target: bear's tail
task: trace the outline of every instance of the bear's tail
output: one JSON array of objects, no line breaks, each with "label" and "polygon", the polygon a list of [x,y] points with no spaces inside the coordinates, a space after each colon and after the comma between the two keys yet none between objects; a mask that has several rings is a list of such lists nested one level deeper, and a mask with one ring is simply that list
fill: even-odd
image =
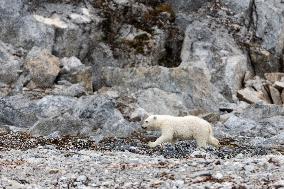
[{"label": "bear's tail", "polygon": [[213,136],[213,132],[211,127],[209,130],[210,134],[208,139],[208,143],[216,147],[219,147],[220,144],[218,139],[217,139]]}]

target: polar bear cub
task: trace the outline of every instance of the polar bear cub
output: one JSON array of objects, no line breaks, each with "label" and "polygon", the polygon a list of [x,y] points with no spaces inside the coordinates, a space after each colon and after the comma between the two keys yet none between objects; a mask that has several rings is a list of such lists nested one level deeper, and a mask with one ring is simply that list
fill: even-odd
[{"label": "polar bear cub", "polygon": [[152,148],[165,142],[170,142],[174,143],[178,139],[195,139],[197,143],[198,148],[206,148],[208,143],[214,146],[219,146],[219,142],[213,135],[212,127],[210,123],[203,119],[196,116],[190,116],[178,117],[167,115],[150,115],[144,122],[142,126],[143,129],[154,130],[161,130],[161,136],[154,142],[149,142],[148,145]]}]

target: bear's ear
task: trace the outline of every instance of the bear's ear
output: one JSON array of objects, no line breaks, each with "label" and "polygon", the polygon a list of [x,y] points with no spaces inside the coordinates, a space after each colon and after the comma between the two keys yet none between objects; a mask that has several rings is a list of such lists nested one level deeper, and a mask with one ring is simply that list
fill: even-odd
[{"label": "bear's ear", "polygon": [[158,118],[155,116],[152,118],[155,120]]}]

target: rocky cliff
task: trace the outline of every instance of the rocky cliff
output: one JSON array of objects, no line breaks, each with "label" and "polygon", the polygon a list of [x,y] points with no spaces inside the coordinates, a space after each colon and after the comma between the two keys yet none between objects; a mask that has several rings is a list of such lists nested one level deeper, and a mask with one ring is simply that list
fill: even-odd
[{"label": "rocky cliff", "polygon": [[0,132],[7,134],[11,132],[22,131],[29,133],[33,137],[45,136],[47,140],[64,136],[87,137],[96,143],[112,138],[124,138],[140,132],[141,121],[149,114],[167,114],[181,116],[192,114],[202,117],[213,124],[216,135],[225,147],[237,145],[246,148],[247,144],[254,149],[262,148],[269,153],[275,152],[283,153],[284,139],[284,43],[284,3],[279,0],[256,0],[127,0],[0,0]]}]

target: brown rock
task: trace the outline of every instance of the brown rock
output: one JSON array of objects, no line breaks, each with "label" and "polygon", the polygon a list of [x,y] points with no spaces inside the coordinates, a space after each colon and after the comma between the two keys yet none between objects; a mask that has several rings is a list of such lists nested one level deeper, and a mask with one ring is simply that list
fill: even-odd
[{"label": "brown rock", "polygon": [[92,85],[92,68],[89,66],[82,66],[77,70],[66,75],[66,79],[70,82],[76,84],[74,83],[78,83],[82,82],[83,86],[85,87],[87,91],[91,91],[93,90]]},{"label": "brown rock", "polygon": [[78,58],[74,57],[69,57],[71,58],[63,58],[61,61],[63,67],[60,74],[60,79],[66,80],[74,84],[81,83],[82,83],[86,90],[90,92],[93,91],[92,83],[92,79],[93,75],[92,72],[92,67],[90,66],[86,66],[83,64],[81,62]]},{"label": "brown rock", "polygon": [[274,64],[270,63],[276,61],[275,57],[270,52],[263,48],[259,46],[252,45],[250,48],[250,57],[252,62],[254,66],[255,73],[260,76],[263,77],[263,74],[264,76],[266,72],[275,72],[280,69],[280,65],[278,64]]},{"label": "brown rock", "polygon": [[273,86],[279,90],[282,91],[283,88],[284,90],[284,81],[276,81]]},{"label": "brown rock", "polygon": [[272,104],[272,103],[269,93],[269,88],[264,86],[262,86],[261,91],[263,93],[263,97],[266,102],[270,104]]},{"label": "brown rock", "polygon": [[220,119],[220,114],[219,114],[215,112],[209,112],[211,113],[204,114],[200,116],[202,118],[209,122],[215,124],[213,123],[217,123]]},{"label": "brown rock", "polygon": [[267,103],[269,102],[265,101],[264,94],[260,91],[255,91],[254,89],[247,87],[249,88],[246,88],[242,89],[237,92],[237,96],[239,99],[252,104],[254,103],[261,102]]},{"label": "brown rock", "polygon": [[282,104],[281,95],[279,91],[274,87],[273,86],[269,86],[270,93],[273,103],[277,105],[281,105]]},{"label": "brown rock", "polygon": [[266,79],[272,82],[280,81],[283,76],[284,78],[284,73],[276,72],[272,73],[266,73],[264,74]]},{"label": "brown rock", "polygon": [[59,65],[60,64],[58,58],[52,55],[46,50],[42,50],[37,56],[27,60],[25,64],[25,67],[29,72],[31,76],[31,81],[38,87],[51,87],[53,84],[60,70]]},{"label": "brown rock", "polygon": [[252,79],[253,77],[253,76],[252,72],[248,71],[246,71],[245,74],[243,81],[245,82]]}]

